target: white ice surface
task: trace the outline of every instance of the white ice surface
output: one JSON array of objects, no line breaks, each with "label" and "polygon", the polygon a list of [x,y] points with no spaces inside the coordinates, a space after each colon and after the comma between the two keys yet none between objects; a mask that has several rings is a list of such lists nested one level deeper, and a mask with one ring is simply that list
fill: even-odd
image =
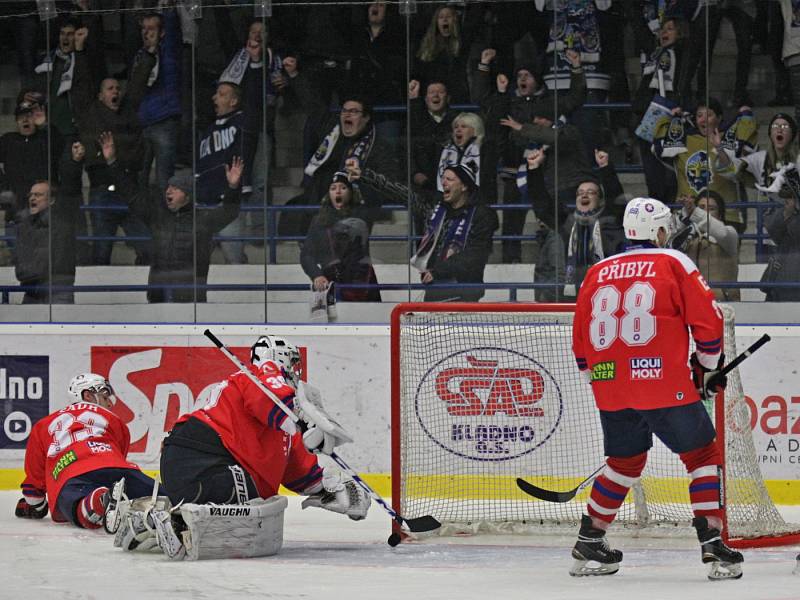
[{"label": "white ice surface", "polygon": [[[737,581],[710,582],[706,577],[706,567],[701,564],[696,540],[615,537],[612,530],[608,539],[626,553],[620,572],[614,576],[574,578],[567,575],[574,536],[530,536],[442,538],[390,548],[385,542],[389,532],[389,517],[374,505],[367,520],[358,523],[319,509],[300,510],[298,498],[291,498],[285,521],[285,544],[279,556],[258,559],[170,562],[160,554],[126,553],[112,546],[112,538],[101,531],[87,531],[63,524],[14,518],[13,511],[19,492],[1,491],[0,500],[0,598],[136,600],[187,598],[222,600],[263,598],[328,600],[429,599],[466,600],[600,600],[669,599],[692,600],[800,600],[800,575],[792,575],[798,546],[745,551],[744,577]],[[800,506],[785,510],[786,519],[800,523]]]}]

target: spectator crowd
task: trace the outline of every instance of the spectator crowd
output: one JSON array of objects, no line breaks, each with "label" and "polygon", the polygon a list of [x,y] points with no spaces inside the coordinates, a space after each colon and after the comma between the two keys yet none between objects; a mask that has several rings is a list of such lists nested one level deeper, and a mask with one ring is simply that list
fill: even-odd
[{"label": "spectator crowd", "polygon": [[[254,259],[252,248],[277,240],[300,245],[297,261],[308,278],[309,290],[347,301],[381,301],[380,283],[369,251],[376,223],[392,222],[398,204],[408,206],[408,261],[426,301],[480,300],[486,264],[532,262],[537,301],[573,300],[589,266],[624,249],[621,215],[628,198],[618,173],[633,173],[626,183],[674,208],[672,247],[690,255],[722,301],[740,301],[739,271],[744,240],[757,239],[756,261],[766,263],[760,285],[769,301],[800,301],[800,144],[800,1],[788,0],[554,0],[418,4],[411,15],[396,4],[275,4],[270,11],[236,2],[183,2],[171,0],[56,0],[56,18],[45,20],[42,1],[3,2],[0,25],[17,62],[14,96],[14,129],[0,134],[0,207],[5,215],[4,243],[28,303],[72,302],[76,266],[118,264],[113,249],[125,242],[136,265],[149,266],[149,302],[204,302],[210,263],[244,264]],[[714,89],[713,66],[723,20],[732,24],[736,57],[731,89]],[[774,97],[764,99],[750,87],[754,55],[769,54]],[[302,114],[305,126],[289,133],[302,156],[292,165],[278,138],[281,115]],[[288,185],[298,191],[290,197],[277,197]]]}]

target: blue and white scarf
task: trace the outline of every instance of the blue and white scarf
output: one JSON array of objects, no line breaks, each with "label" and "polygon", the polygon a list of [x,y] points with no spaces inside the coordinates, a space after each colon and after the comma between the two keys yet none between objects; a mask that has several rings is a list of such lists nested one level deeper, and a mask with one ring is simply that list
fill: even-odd
[{"label": "blue and white scarf", "polygon": [[48,73],[53,71],[53,64],[56,58],[65,61],[65,66],[61,74],[59,85],[57,92],[57,97],[70,91],[72,87],[73,81],[75,62],[74,52],[67,54],[63,53],[60,49],[56,49],[53,53],[46,57],[42,63],[35,67],[34,71],[38,74]]},{"label": "blue and white scarf", "polygon": [[480,147],[473,136],[468,142],[463,149],[459,147],[451,141],[444,147],[441,153],[437,171],[437,191],[443,191],[442,181],[442,177],[446,168],[455,165],[468,165],[470,169],[475,175],[476,186],[480,186]]},{"label": "blue and white scarf", "polygon": [[[428,270],[428,263],[436,247],[442,232],[448,207],[444,202],[440,202],[435,208],[427,224],[425,233],[419,244],[417,251],[411,259],[410,264],[422,273]],[[438,259],[446,260],[464,249],[477,206],[470,206],[458,216],[449,223]]]},{"label": "blue and white scarf", "polygon": [[[325,137],[316,151],[309,161],[304,170],[305,177],[313,177],[314,173],[329,159],[338,141],[341,134],[341,129],[339,123]],[[342,160],[341,169],[343,171],[344,163],[348,158],[356,158],[362,166],[366,160],[374,144],[376,135],[375,128],[370,122],[366,129],[358,140],[349,147]]]}]

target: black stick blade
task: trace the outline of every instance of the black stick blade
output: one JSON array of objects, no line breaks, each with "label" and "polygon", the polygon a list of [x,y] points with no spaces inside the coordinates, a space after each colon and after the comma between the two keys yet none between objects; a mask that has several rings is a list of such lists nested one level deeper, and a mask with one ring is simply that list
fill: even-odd
[{"label": "black stick blade", "polygon": [[436,519],[430,515],[426,515],[421,517],[409,519],[403,519],[404,523],[411,532],[419,533],[432,531],[441,527],[441,523]]},{"label": "black stick blade", "polygon": [[527,494],[534,497],[548,502],[561,503],[567,502],[574,498],[580,488],[577,488],[570,491],[562,492],[547,490],[538,487],[528,482],[521,478],[517,478],[516,483],[521,490]]}]

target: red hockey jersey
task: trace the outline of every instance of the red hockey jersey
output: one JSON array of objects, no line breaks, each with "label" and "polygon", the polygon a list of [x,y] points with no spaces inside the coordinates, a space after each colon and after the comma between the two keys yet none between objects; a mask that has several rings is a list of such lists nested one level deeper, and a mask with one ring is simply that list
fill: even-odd
[{"label": "red hockey jersey", "polygon": [[[280,483],[294,491],[301,492],[320,482],[322,473],[315,456],[305,449],[300,432],[290,435],[280,429],[287,417],[285,413],[252,382],[243,372],[239,371],[220,383],[212,393],[205,407],[181,417],[178,422],[186,421],[190,416],[200,420],[216,431],[225,447],[244,469],[252,476],[261,497],[266,498],[277,494]],[[284,379],[279,367],[268,361],[259,368],[251,366],[251,372],[289,408],[293,408],[294,390]]]},{"label": "red hockey jersey", "polygon": [[58,496],[65,482],[72,478],[88,472],[104,468],[117,468],[140,469],[137,465],[126,460],[130,442],[130,435],[127,427],[120,418],[108,410],[93,403],[76,402],[39,420],[33,427],[26,447],[25,458],[25,479],[21,485],[24,497],[34,504],[46,493],[53,520],[63,521],[64,517],[58,513],[56,506]]},{"label": "red hockey jersey", "polygon": [[723,318],[712,293],[696,266],[685,254],[670,249],[640,248],[606,258],[589,269],[579,291],[573,327],[573,350],[579,369],[589,373],[597,406],[602,410],[614,411],[628,408],[651,409],[688,404],[698,400],[699,396],[693,384],[689,365],[689,327],[695,342],[698,359],[707,368],[716,368],[723,345]]}]

